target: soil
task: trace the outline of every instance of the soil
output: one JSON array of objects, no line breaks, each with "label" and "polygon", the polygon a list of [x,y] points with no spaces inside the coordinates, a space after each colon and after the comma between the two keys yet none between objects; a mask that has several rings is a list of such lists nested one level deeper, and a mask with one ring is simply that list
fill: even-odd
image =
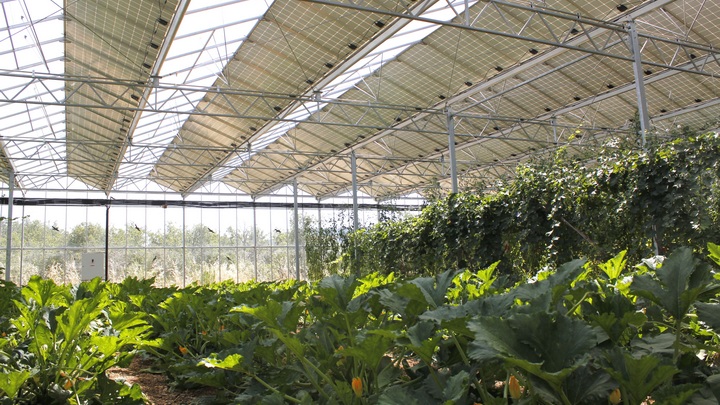
[{"label": "soil", "polygon": [[114,367],[107,371],[107,376],[112,380],[125,382],[129,384],[138,384],[146,397],[148,405],[197,405],[211,403],[215,396],[215,390],[208,388],[192,390],[176,390],[171,387],[167,378],[164,374],[150,371],[154,363],[150,360],[141,358],[140,356],[136,356],[127,368]]}]

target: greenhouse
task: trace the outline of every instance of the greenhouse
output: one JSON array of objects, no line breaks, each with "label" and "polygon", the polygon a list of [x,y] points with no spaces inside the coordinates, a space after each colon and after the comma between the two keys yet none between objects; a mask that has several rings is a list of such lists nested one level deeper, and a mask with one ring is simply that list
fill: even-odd
[{"label": "greenhouse", "polygon": [[[106,253],[109,279],[153,275],[178,285],[215,274],[214,280],[275,279],[307,274],[302,246],[296,250],[294,239],[305,217],[316,225],[342,217],[348,227],[375,222],[384,211],[416,211],[429,192],[475,189],[512,174],[517,163],[564,146],[580,154],[602,145],[606,138],[620,134],[646,143],[645,131],[712,125],[717,116],[714,5],[703,1],[651,1],[641,4],[589,3],[582,5],[500,2],[355,2],[309,1],[171,2],[134,1],[115,4],[4,1],[0,130],[4,216],[16,219],[2,225],[8,278],[21,283],[35,273],[65,281],[79,281],[82,253]],[[636,113],[642,132],[632,132]]]},{"label": "greenhouse", "polygon": [[166,403],[110,371],[144,362],[190,403],[407,404],[720,404],[720,134],[720,3],[706,0],[575,1],[455,0],[0,0],[0,257],[3,284],[0,293],[0,404]]}]

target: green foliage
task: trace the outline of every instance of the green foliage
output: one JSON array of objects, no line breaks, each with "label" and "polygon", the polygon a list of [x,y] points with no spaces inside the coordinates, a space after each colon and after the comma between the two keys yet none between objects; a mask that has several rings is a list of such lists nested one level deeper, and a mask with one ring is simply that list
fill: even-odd
[{"label": "green foliage", "polygon": [[375,404],[409,403],[470,404],[607,404],[610,393],[617,390],[625,404],[638,404],[649,399],[665,404],[717,404],[720,388],[718,317],[720,282],[714,260],[718,247],[709,245],[710,260],[704,262],[686,248],[677,249],[663,261],[647,261],[637,266],[628,266],[624,252],[601,264],[574,259],[553,270],[543,269],[530,279],[511,285],[497,277],[497,263],[477,271],[448,270],[431,277],[397,278],[376,273],[363,277],[332,275],[317,282],[225,283],[181,288],[154,288],[151,280],[127,279],[121,285],[94,280],[72,288],[34,277],[25,288],[4,284],[1,291],[14,298],[0,343],[0,404],[62,403],[81,404],[107,403],[130,404],[143,402],[139,389],[112,382],[104,374],[109,366],[126,363],[137,346],[156,359],[155,368],[166,373],[175,386],[186,388],[205,386],[216,388],[218,403]]},{"label": "green foliage", "polygon": [[337,261],[340,256],[342,237],[346,230],[336,221],[329,222],[325,224],[317,223],[313,223],[309,218],[305,217],[303,223],[302,232],[305,243],[306,264],[308,273],[308,278],[314,281],[322,279],[325,275],[337,274],[339,271],[339,264]]},{"label": "green foliage", "polygon": [[10,328],[3,332],[4,342],[0,348],[0,367],[3,371],[3,376],[0,380],[0,389],[11,403],[22,404],[59,404],[64,403],[79,404],[108,399],[118,403],[142,403],[142,398],[136,389],[131,389],[103,378],[107,369],[129,360],[133,348],[142,342],[149,326],[144,320],[144,314],[129,310],[126,303],[112,299],[109,293],[110,286],[96,279],[73,288],[55,285],[52,281],[34,277],[19,291],[20,296],[13,300],[18,312],[9,320]]},{"label": "green foliage", "polygon": [[636,262],[651,255],[663,254],[680,246],[688,246],[699,249],[720,238],[720,137],[713,133],[702,135],[682,134],[680,138],[659,145],[649,152],[611,146],[604,150],[582,158],[572,157],[562,150],[550,158],[539,159],[518,167],[514,178],[496,185],[496,193],[485,196],[457,194],[432,202],[418,216],[400,221],[388,221],[350,234],[344,244],[342,263],[346,269],[359,269],[361,274],[379,271],[410,277],[449,268],[478,270],[500,260],[498,272],[519,279],[529,274],[530,270],[546,266],[553,267],[577,257],[584,257],[601,262],[608,260],[613,252],[626,251],[625,260]]},{"label": "green foliage", "polygon": [[[579,260],[570,261],[554,271],[542,270],[530,281],[508,287],[495,276],[497,264],[478,271],[447,271],[432,277],[397,279],[375,273],[361,278],[332,275],[314,283],[227,283],[182,289],[145,291],[145,300],[132,299],[137,309],[149,302],[160,302],[147,307],[153,327],[153,339],[145,347],[176,385],[184,387],[203,385],[219,389],[218,402],[262,403],[377,404],[393,403],[508,404],[510,393],[502,384],[512,374],[522,385],[522,404],[607,404],[609,394],[618,387],[626,403],[641,403],[647,396],[663,403],[706,403],[716,395],[718,368],[712,361],[718,348],[716,269],[700,262],[688,249],[678,249],[656,270],[643,266],[628,267],[624,252],[598,265]],[[352,389],[353,378],[363,382],[359,397]],[[668,288],[662,283],[681,282],[682,288]],[[146,290],[134,280],[127,288]],[[705,351],[705,361],[694,354]],[[681,325],[674,324],[680,313]]]}]

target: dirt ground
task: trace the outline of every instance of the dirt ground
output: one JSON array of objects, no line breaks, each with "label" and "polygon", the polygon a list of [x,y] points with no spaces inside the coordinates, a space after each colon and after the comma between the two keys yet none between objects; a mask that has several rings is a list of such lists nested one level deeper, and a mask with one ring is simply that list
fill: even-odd
[{"label": "dirt ground", "polygon": [[126,382],[130,384],[138,384],[147,398],[149,405],[197,405],[209,403],[215,396],[214,390],[210,389],[188,390],[176,390],[171,388],[165,375],[150,371],[153,362],[136,356],[127,368],[112,368],[107,371],[108,377],[113,380]]}]

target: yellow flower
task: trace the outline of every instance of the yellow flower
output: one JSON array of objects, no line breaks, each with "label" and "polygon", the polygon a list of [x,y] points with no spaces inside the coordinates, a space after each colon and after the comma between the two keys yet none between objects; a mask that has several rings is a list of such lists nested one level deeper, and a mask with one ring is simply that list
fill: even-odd
[{"label": "yellow flower", "polygon": [[357,377],[354,377],[351,383],[352,389],[357,397],[361,397],[362,396],[363,388],[363,384],[361,378]]},{"label": "yellow flower", "polygon": [[621,398],[621,392],[619,388],[615,388],[610,394],[608,399],[611,404],[616,405],[620,404],[622,399]]},{"label": "yellow flower", "polygon": [[521,387],[519,383],[519,382],[515,376],[511,375],[509,378],[508,385],[509,392],[512,399],[519,399],[522,395]]},{"label": "yellow flower", "polygon": [[188,353],[188,349],[183,346],[179,346],[179,350],[182,355],[186,355]]}]

